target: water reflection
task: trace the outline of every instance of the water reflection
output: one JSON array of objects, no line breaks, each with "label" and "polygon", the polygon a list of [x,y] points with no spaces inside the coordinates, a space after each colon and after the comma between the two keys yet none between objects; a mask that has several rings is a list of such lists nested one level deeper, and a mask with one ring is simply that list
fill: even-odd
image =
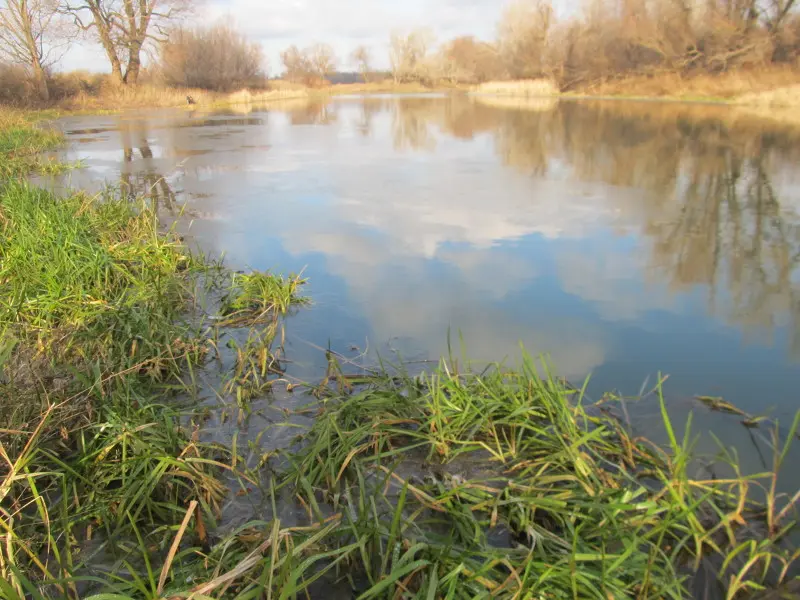
[{"label": "water reflection", "polygon": [[[176,197],[165,176],[159,172],[154,162],[154,155],[147,138],[147,125],[143,120],[125,121],[120,128],[120,139],[122,144],[123,160],[120,177],[120,188],[122,193],[132,198],[143,196],[149,199],[153,207],[157,210],[165,210],[171,213],[175,213]],[[134,155],[138,151],[138,158]]]},{"label": "water reflection", "polygon": [[[710,312],[742,325],[748,332],[770,334],[778,325],[790,324],[792,353],[800,352],[799,298],[800,221],[794,172],[800,153],[800,135],[795,131],[755,123],[715,109],[636,106],[614,107],[563,102],[558,110],[505,110],[480,102],[453,101],[445,103],[417,99],[395,103],[393,132],[395,148],[431,149],[433,127],[459,138],[470,139],[486,131],[492,135],[497,156],[507,165],[538,178],[557,177],[567,168],[570,177],[648,192],[628,202],[624,193],[597,199],[612,205],[606,207],[649,243],[648,274],[678,292],[704,287]],[[568,278],[575,279],[575,269],[563,269]],[[626,262],[617,257],[611,262],[618,267]]]},{"label": "water reflection", "polygon": [[520,340],[533,352],[548,351],[562,374],[579,377],[594,370],[602,385],[637,392],[643,378],[661,368],[672,374],[684,393],[721,393],[733,399],[757,397],[762,391],[784,408],[792,407],[800,372],[786,357],[800,357],[799,291],[800,199],[796,170],[800,152],[800,133],[725,108],[637,103],[528,102],[462,97],[349,98],[189,116],[185,113],[120,120],[117,140],[106,123],[71,123],[77,137],[106,136],[95,144],[77,144],[74,153],[88,161],[91,177],[108,167],[110,153],[123,154],[117,170],[125,187],[170,206],[187,202],[200,218],[193,226],[197,240],[238,267],[307,269],[317,307],[299,316],[292,330],[323,345],[387,341],[408,355],[433,356],[448,352],[446,334],[461,332],[472,357],[489,360],[517,354]]}]

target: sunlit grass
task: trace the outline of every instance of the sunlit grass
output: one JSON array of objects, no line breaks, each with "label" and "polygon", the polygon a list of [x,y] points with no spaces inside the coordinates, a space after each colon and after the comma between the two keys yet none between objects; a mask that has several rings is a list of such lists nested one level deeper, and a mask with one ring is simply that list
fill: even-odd
[{"label": "sunlit grass", "polygon": [[32,172],[57,173],[70,167],[58,161],[43,157],[41,153],[55,148],[63,143],[63,137],[60,132],[53,129],[38,125],[24,113],[10,109],[0,108],[0,179],[23,176]]},{"label": "sunlit grass", "polygon": [[555,96],[559,93],[559,89],[553,81],[546,79],[536,79],[534,80],[498,81],[492,81],[480,84],[474,87],[473,91],[479,94],[491,94],[501,96],[530,97]]}]

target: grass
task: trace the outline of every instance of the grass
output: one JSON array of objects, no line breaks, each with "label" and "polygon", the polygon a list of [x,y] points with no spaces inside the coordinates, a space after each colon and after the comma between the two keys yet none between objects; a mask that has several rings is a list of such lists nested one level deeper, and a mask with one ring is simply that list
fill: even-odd
[{"label": "grass", "polygon": [[309,92],[305,88],[299,89],[280,89],[264,91],[258,91],[252,92],[248,90],[243,90],[230,94],[226,97],[218,101],[218,104],[239,106],[238,105],[249,106],[275,102],[284,100],[305,99],[309,97]]},{"label": "grass", "polygon": [[38,126],[29,118],[24,113],[10,109],[0,108],[0,178],[6,178],[22,176],[32,171],[36,171],[48,173],[60,172],[70,167],[60,162],[43,157],[41,153],[58,147],[63,141],[60,132],[44,127]]},{"label": "grass", "polygon": [[677,73],[662,73],[649,76],[637,76],[611,79],[580,86],[571,90],[571,95],[605,96],[631,98],[663,98],[687,101],[700,101],[727,102],[764,93],[794,85],[800,81],[800,73],[794,68],[773,66],[768,68],[754,69],[743,69],[715,74],[702,73],[688,76]]},{"label": "grass", "polygon": [[59,103],[59,108],[71,112],[92,112],[108,110],[115,111],[126,109],[149,108],[165,108],[188,107],[187,96],[191,96],[195,102],[194,108],[234,105],[246,105],[261,104],[280,100],[307,97],[308,93],[304,88],[257,90],[242,90],[231,93],[214,92],[192,88],[177,88],[148,84],[143,84],[133,87],[106,84],[100,87],[98,91],[89,93],[81,91]]},{"label": "grass", "polygon": [[800,84],[765,91],[747,94],[737,97],[736,103],[761,108],[796,108],[800,103]]},{"label": "grass", "polygon": [[409,94],[428,93],[436,91],[450,91],[463,89],[461,85],[445,84],[446,83],[430,86],[415,82],[398,83],[391,79],[387,79],[380,81],[373,81],[365,83],[337,84],[313,90],[318,93],[336,95],[384,93],[399,94]]},{"label": "grass", "polygon": [[473,92],[479,94],[488,94],[500,96],[523,97],[532,97],[555,96],[559,94],[559,90],[556,84],[552,81],[545,79],[537,79],[535,80],[499,81],[492,81],[483,83],[473,88]]},{"label": "grass", "polygon": [[[481,372],[461,371],[452,360],[417,375],[389,367],[348,375],[332,358],[324,381],[309,387],[308,405],[295,411],[315,418],[286,448],[263,455],[255,466],[242,458],[236,436],[228,446],[201,442],[205,415],[196,406],[202,372],[226,336],[233,359],[213,393],[223,406],[235,403],[246,415],[254,398],[266,395],[283,375],[283,318],[305,302],[302,277],[260,272],[232,274],[187,250],[173,234],[159,230],[157,216],[149,206],[108,195],[59,197],[16,180],[41,164],[31,159],[0,179],[0,514],[0,595],[4,598],[120,600],[182,598],[326,598],[335,590],[356,598],[745,598],[767,589],[787,592],[798,585],[797,500],[779,495],[778,477],[788,463],[800,418],[770,437],[775,460],[769,473],[741,474],[734,451],[722,447],[699,478],[690,419],[680,435],[660,401],[669,446],[662,448],[637,435],[617,410],[613,396],[597,404],[530,358],[513,370],[497,364]],[[254,520],[229,530],[218,526],[224,505],[258,487],[269,506]],[[28,155],[60,140],[17,115],[0,138],[19,139]],[[288,525],[279,518],[286,503],[302,516]],[[208,296],[217,300],[212,315],[200,303]],[[262,456],[257,440],[250,449]]]},{"label": "grass", "polygon": [[[332,546],[340,552],[355,540],[354,561],[361,580],[350,579],[362,597],[416,597],[687,598],[693,575],[702,568],[714,570],[727,596],[789,582],[797,553],[783,542],[796,525],[791,503],[780,505],[774,500],[775,475],[698,480],[688,475],[692,458],[690,423],[681,440],[662,411],[672,447],[664,450],[636,436],[615,417],[586,404],[581,392],[550,376],[543,378],[530,358],[516,371],[497,366],[481,374],[458,374],[448,365],[414,378],[401,373],[367,377],[361,391],[330,401],[306,438],[306,445],[291,461],[287,484],[298,490],[311,520],[321,520],[320,499],[343,515],[339,538]],[[782,466],[798,424],[797,419],[785,441],[776,444],[776,472]],[[752,502],[750,490],[762,487],[771,499],[765,506]]]},{"label": "grass", "polygon": [[[4,121],[0,139],[8,140],[13,157],[30,157],[4,170],[0,185],[0,409],[0,536],[0,597],[82,598],[98,579],[106,584],[124,580],[137,589],[150,566],[184,518],[187,506],[195,506],[191,539],[205,544],[229,490],[220,477],[226,471],[245,482],[248,476],[231,467],[230,449],[201,443],[197,439],[198,414],[177,400],[179,393],[192,398],[194,371],[206,361],[216,337],[194,306],[201,284],[224,276],[202,258],[193,255],[173,236],[159,230],[157,215],[146,205],[109,195],[57,197],[18,179],[43,165],[35,160],[35,150],[61,142],[59,138],[16,115]],[[255,302],[257,292],[271,293],[270,277],[249,277],[251,285],[227,282],[228,297]],[[275,302],[290,303],[292,298],[280,297]]]},{"label": "grass", "polygon": [[[182,549],[173,555],[162,551],[160,562],[139,543],[150,576],[114,576],[97,585],[94,598],[263,598],[328,597],[334,587],[358,598],[635,598],[744,597],[764,589],[790,590],[797,585],[797,552],[788,541],[797,526],[793,502],[776,494],[777,475],[786,460],[800,419],[796,419],[784,439],[774,435],[774,472],[745,477],[736,471],[734,455],[722,450],[718,460],[729,464],[734,476],[691,477],[693,460],[691,420],[680,437],[662,404],[663,421],[671,445],[663,449],[637,436],[605,405],[591,405],[580,391],[547,374],[529,359],[517,370],[497,365],[480,373],[458,373],[451,363],[413,377],[403,371],[389,370],[332,383],[312,427],[272,465],[279,475],[268,487],[274,512],[284,489],[307,511],[307,525],[284,527],[278,518],[244,524],[208,550],[197,544],[179,542],[190,534],[185,526],[173,526],[161,547]],[[760,490],[767,502],[756,502],[754,490]]]}]

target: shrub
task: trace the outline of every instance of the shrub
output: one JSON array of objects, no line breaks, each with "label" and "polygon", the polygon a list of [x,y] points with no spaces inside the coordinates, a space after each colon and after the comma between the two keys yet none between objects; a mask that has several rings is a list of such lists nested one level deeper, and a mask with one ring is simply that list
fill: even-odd
[{"label": "shrub", "polygon": [[198,88],[217,91],[229,91],[243,87],[262,86],[265,80],[265,61],[258,43],[250,41],[229,23],[218,23],[209,27],[199,27],[192,29],[175,29],[161,48],[161,68],[165,83],[174,86]]}]

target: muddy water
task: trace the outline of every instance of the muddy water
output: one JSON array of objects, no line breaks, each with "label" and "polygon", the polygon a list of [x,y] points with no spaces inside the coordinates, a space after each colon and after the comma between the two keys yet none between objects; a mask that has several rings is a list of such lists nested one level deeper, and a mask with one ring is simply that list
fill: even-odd
[{"label": "muddy water", "polygon": [[[680,421],[693,408],[696,432],[714,431],[724,442],[739,445],[750,468],[760,470],[762,459],[749,445],[751,433],[734,420],[706,410],[691,400],[697,394],[720,396],[749,412],[777,416],[786,424],[800,404],[800,130],[759,120],[729,108],[648,103],[509,102],[461,97],[370,97],[222,112],[154,112],[67,118],[60,122],[70,141],[67,158],[84,161],[85,168],[55,183],[96,189],[107,184],[150,196],[167,219],[183,210],[180,224],[203,249],[224,257],[232,268],[305,271],[314,305],[292,317],[287,331],[290,374],[305,380],[319,376],[324,366],[323,346],[368,364],[378,355],[415,361],[435,359],[448,351],[448,331],[453,351],[476,360],[519,360],[521,343],[531,354],[548,353],[556,371],[577,381],[591,374],[589,392],[596,397],[611,389],[631,396],[654,384],[659,373],[669,376],[664,388],[673,413]],[[658,437],[657,405],[651,400],[628,406],[632,416],[646,432]],[[221,423],[220,436],[229,436],[237,427]],[[275,413],[297,402],[283,397]]]}]

